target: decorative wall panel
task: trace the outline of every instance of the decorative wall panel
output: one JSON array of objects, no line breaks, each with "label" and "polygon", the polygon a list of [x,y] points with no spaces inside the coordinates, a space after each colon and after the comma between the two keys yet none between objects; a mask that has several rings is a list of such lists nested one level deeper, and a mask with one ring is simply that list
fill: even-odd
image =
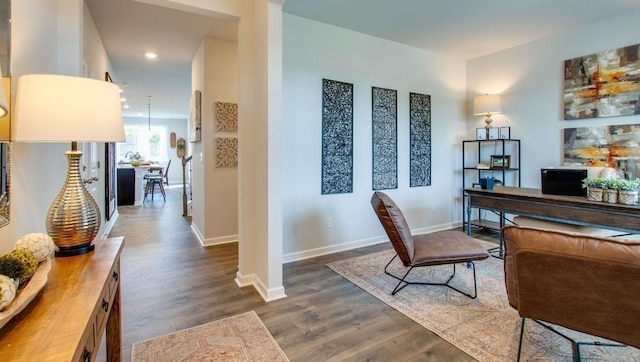
[{"label": "decorative wall panel", "polygon": [[238,107],[237,103],[225,102],[215,102],[216,131],[223,132],[237,132],[238,128]]},{"label": "decorative wall panel", "polygon": [[353,191],[353,84],[331,80],[323,79],[322,97],[322,169],[321,194],[349,193]]},{"label": "decorative wall panel", "polygon": [[572,59],[565,61],[564,80],[564,120],[602,117],[621,116],[640,114],[640,65],[640,43],[622,48],[614,49]]},{"label": "decorative wall panel", "polygon": [[229,167],[238,167],[238,138],[222,137],[216,137],[216,168]]},{"label": "decorative wall panel", "polygon": [[431,100],[429,95],[410,93],[410,187],[427,186],[431,185]]},{"label": "decorative wall panel", "polygon": [[393,189],[397,188],[397,90],[372,87],[372,186],[373,190]]}]

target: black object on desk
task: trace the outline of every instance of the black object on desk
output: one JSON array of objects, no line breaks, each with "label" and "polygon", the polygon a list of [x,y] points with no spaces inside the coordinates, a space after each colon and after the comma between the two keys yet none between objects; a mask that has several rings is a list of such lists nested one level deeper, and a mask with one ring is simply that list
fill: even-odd
[{"label": "black object on desk", "polygon": [[587,177],[587,169],[565,169],[543,168],[541,171],[542,194],[574,196],[586,196],[586,190],[582,185],[583,180]]}]

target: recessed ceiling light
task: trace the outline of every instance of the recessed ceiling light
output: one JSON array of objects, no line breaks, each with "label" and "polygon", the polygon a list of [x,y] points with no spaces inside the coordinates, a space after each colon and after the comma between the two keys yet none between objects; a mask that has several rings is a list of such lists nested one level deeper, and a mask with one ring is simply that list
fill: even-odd
[{"label": "recessed ceiling light", "polygon": [[147,52],[146,54],[145,52],[145,56],[149,59],[156,59],[158,55],[155,53],[151,52]]},{"label": "recessed ceiling light", "polygon": [[121,102],[126,102],[126,98],[122,97],[120,98]]},{"label": "recessed ceiling light", "polygon": [[128,109],[129,107],[129,105],[128,104],[124,104],[123,107],[123,108]]}]

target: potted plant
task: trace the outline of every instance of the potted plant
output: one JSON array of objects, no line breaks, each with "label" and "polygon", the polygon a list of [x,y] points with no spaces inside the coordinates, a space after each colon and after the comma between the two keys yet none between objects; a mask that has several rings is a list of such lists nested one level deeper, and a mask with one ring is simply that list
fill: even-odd
[{"label": "potted plant", "polygon": [[595,201],[603,201],[604,183],[605,185],[604,179],[598,178],[585,178],[583,181],[583,188],[587,188],[587,196],[588,200]]},{"label": "potted plant", "polygon": [[620,185],[618,197],[618,203],[630,205],[636,204],[638,201],[638,191],[640,188],[640,179],[634,180],[620,180]]},{"label": "potted plant", "polygon": [[604,191],[603,196],[603,201],[611,203],[618,203],[618,192],[621,187],[623,180],[612,178],[608,178],[603,180],[603,187]]}]

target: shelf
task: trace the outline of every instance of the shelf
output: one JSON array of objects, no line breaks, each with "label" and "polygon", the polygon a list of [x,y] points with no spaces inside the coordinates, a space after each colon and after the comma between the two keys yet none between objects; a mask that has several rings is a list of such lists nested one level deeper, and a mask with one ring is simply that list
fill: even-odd
[{"label": "shelf", "polygon": [[514,142],[518,142],[521,140],[517,139],[492,139],[490,140],[463,140],[463,142],[508,142],[512,141]]},{"label": "shelf", "polygon": [[468,167],[464,167],[464,170],[469,170],[488,171],[495,171],[502,172],[503,170],[506,171],[517,171],[520,169],[518,168],[484,168]]},{"label": "shelf", "polygon": [[[466,140],[462,141],[462,170],[461,175],[463,188],[478,185],[483,177],[490,176],[496,177],[496,180],[500,181],[499,185],[521,187],[521,140],[517,139],[491,139],[489,140]],[[465,203],[466,197],[463,190],[463,200],[462,204],[463,214],[463,222],[470,233],[471,226],[473,226],[491,231],[500,232],[500,222],[493,221],[489,221],[479,212],[482,208],[475,208],[477,212],[476,220],[466,221],[472,218],[472,213]],[[492,165],[498,165],[501,167],[476,167],[481,164]],[[504,214],[499,214],[497,218],[503,218]],[[486,161],[491,157],[491,162]],[[496,159],[500,161],[495,163]]]},{"label": "shelf", "polygon": [[482,220],[475,219],[470,221],[470,224],[477,227],[482,228],[498,231],[500,231],[500,224],[497,222],[492,221]]}]

